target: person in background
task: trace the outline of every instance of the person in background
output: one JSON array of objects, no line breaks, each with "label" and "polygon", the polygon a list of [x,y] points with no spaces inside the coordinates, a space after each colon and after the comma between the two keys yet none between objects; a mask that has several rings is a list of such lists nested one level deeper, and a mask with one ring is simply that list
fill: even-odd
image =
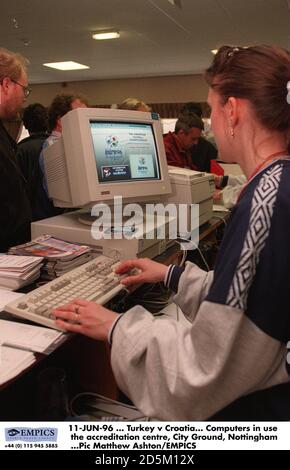
[{"label": "person in background", "polygon": [[60,208],[54,207],[52,200],[49,198],[47,184],[45,175],[44,158],[43,150],[61,137],[61,133],[62,129],[61,124],[61,118],[68,112],[74,109],[85,107],[87,107],[86,99],[78,95],[68,94],[60,94],[55,97],[50,106],[48,112],[49,131],[50,133],[49,137],[44,142],[39,157],[40,177],[37,184],[37,193],[32,208],[34,220],[39,220],[61,214],[65,211]]},{"label": "person in background", "polygon": [[[29,136],[18,143],[17,154],[18,163],[26,180],[26,187],[32,209],[37,196],[37,182],[41,179],[39,163],[39,156],[44,142],[48,136],[48,113],[46,107],[39,103],[35,103],[28,106],[24,109],[22,120],[25,127],[29,131]],[[35,220],[35,216],[32,212],[32,220]]]},{"label": "person in background", "polygon": [[[211,160],[216,160],[218,152],[216,146],[204,137],[200,136],[196,145],[192,146],[190,150],[191,154],[192,161],[198,171],[209,172],[211,171]],[[202,110],[200,104],[196,103],[189,102],[184,104],[181,109],[181,114],[196,114],[201,120],[202,116]]]},{"label": "person in background", "polygon": [[227,208],[227,209],[231,209],[236,203],[244,185],[246,184],[246,175],[226,175],[222,176],[216,175],[214,177],[216,189],[215,193],[213,198],[216,203],[221,204]]},{"label": "person in background", "polygon": [[214,271],[205,272],[188,261],[185,268],[173,265],[168,267],[147,259],[125,261],[117,268],[117,273],[124,274],[135,268],[142,270],[136,276],[129,275],[121,281],[126,287],[142,282],[162,282],[177,293],[173,301],[179,305],[189,320],[188,324],[180,323],[172,318],[156,318],[138,305],[121,316],[95,303],[79,299],[54,311],[57,325],[62,328],[111,343],[111,363],[119,387],[146,416],[161,420],[228,420],[267,421],[290,420],[290,360],[289,356],[290,336],[290,269],[290,158],[287,147],[290,125],[290,106],[287,102],[287,85],[290,75],[290,56],[288,51],[274,46],[230,47],[225,45],[219,49],[205,75],[209,87],[208,102],[211,108],[212,127],[220,154],[226,163],[235,159],[246,176],[247,181],[228,222]]},{"label": "person in background", "polygon": [[26,242],[30,239],[30,227],[31,217],[30,206],[25,187],[25,181],[18,164],[16,157],[17,144],[10,136],[3,125],[3,121],[15,119],[21,111],[30,92],[27,75],[26,66],[27,62],[25,58],[18,54],[0,47],[0,227],[0,252],[4,252],[14,245]]},{"label": "person in background", "polygon": [[151,109],[144,101],[136,99],[137,98],[128,98],[118,105],[118,109],[128,110],[132,110],[145,112],[149,112],[152,110]]},{"label": "person in background", "polygon": [[195,114],[185,113],[187,114],[180,114],[176,123],[174,132],[169,132],[163,136],[166,155],[168,165],[184,168],[188,168],[194,170],[198,169],[197,165],[192,161],[191,154],[191,150],[193,146],[197,145],[204,127],[203,121]]}]

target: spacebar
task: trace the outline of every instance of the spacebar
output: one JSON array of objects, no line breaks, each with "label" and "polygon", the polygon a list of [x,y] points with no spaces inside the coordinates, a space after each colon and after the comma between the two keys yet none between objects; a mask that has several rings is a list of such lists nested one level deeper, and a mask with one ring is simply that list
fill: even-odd
[{"label": "spacebar", "polygon": [[112,286],[104,290],[93,293],[85,299],[91,301],[100,301],[101,298],[105,297],[105,302],[106,302],[116,294],[118,292],[113,292],[115,293],[110,296],[111,295],[107,295],[112,291],[113,291],[116,286]]},{"label": "spacebar", "polygon": [[104,292],[102,291],[98,291],[96,292],[95,292],[91,294],[90,295],[85,297],[86,300],[91,301],[95,301],[104,295]]}]

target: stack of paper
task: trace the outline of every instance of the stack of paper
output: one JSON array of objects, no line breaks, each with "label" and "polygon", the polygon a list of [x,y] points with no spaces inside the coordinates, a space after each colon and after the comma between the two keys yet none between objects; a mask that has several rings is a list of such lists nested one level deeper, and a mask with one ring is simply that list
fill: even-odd
[{"label": "stack of paper", "polygon": [[40,276],[40,269],[42,265],[42,257],[28,256],[4,255],[0,255],[0,287],[5,287],[3,288],[14,290],[18,289],[23,286],[32,282]]},{"label": "stack of paper", "polygon": [[12,348],[20,349],[25,351],[38,352],[44,354],[48,354],[54,350],[57,346],[63,342],[67,335],[59,331],[49,328],[26,324],[24,323],[4,320],[0,319],[0,343],[4,346],[9,346]]},{"label": "stack of paper", "polygon": [[90,247],[71,243],[55,238],[49,235],[44,235],[37,238],[26,244],[16,246],[9,249],[9,254],[26,255],[31,255],[44,257],[45,261],[42,271],[42,277],[49,280],[59,276],[91,260],[92,258],[92,251]]}]

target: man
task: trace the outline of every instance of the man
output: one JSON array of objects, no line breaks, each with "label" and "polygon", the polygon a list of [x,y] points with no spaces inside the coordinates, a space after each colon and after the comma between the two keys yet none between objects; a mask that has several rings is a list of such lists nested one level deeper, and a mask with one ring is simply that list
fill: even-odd
[{"label": "man", "polygon": [[[216,146],[211,143],[210,141],[203,137],[200,137],[196,145],[192,146],[191,151],[191,155],[192,161],[199,171],[211,172],[211,160],[216,160],[218,152]],[[185,103],[181,109],[181,114],[196,114],[201,120],[202,116],[202,110],[200,105],[197,103],[188,102],[190,103]]]},{"label": "man", "polygon": [[[32,208],[36,197],[37,182],[40,178],[39,156],[44,142],[48,136],[48,113],[46,108],[40,103],[34,103],[25,108],[22,119],[25,127],[29,131],[29,136],[18,143],[17,156],[18,162],[26,181],[27,192]],[[32,218],[34,221],[34,214],[32,214]]]},{"label": "man", "polygon": [[170,132],[164,135],[164,143],[166,154],[168,164],[174,166],[196,170],[198,169],[192,160],[190,151],[192,147],[198,143],[202,131],[204,127],[202,120],[197,116],[193,114],[180,114],[178,119],[175,125],[175,129],[174,133]]},{"label": "man", "polygon": [[37,183],[37,195],[32,206],[33,216],[34,220],[39,220],[57,215],[63,213],[63,209],[56,208],[49,197],[48,192],[47,184],[45,176],[44,157],[43,150],[61,137],[62,128],[61,123],[61,118],[68,112],[76,108],[87,107],[87,104],[85,99],[79,96],[75,95],[60,94],[55,97],[51,104],[48,112],[49,126],[51,133],[44,143],[39,157],[40,177]]},{"label": "man", "polygon": [[11,246],[25,242],[30,239],[30,227],[31,215],[29,201],[26,192],[25,185],[25,181],[17,162],[16,155],[17,144],[7,132],[2,121],[15,119],[22,108],[30,91],[28,87],[28,82],[26,70],[26,60],[20,55],[0,47],[0,223],[1,227],[0,232],[0,252],[6,252]]}]

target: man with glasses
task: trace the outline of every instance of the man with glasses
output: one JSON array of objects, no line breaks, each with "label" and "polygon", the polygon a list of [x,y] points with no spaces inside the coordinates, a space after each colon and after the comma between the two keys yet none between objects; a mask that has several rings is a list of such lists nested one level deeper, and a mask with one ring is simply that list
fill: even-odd
[{"label": "man with glasses", "polygon": [[16,143],[10,136],[4,127],[3,122],[15,119],[22,108],[30,91],[28,87],[28,82],[26,70],[26,60],[20,55],[7,50],[0,47],[0,227],[0,252],[6,252],[9,247],[30,240],[30,223],[31,217],[30,206],[26,192],[25,185],[25,181],[17,162],[16,157]]},{"label": "man with glasses", "polygon": [[21,88],[22,86],[24,97],[27,98],[31,92],[31,89],[29,87],[22,84],[15,80],[11,79],[12,82],[20,86]]}]

